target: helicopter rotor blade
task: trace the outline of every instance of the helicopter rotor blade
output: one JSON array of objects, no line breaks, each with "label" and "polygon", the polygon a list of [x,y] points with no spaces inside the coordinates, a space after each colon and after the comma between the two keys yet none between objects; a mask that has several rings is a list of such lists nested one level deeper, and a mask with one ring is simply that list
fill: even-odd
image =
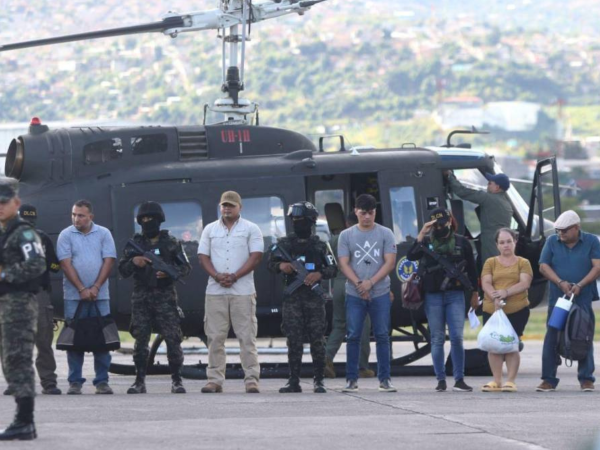
[{"label": "helicopter rotor blade", "polygon": [[55,44],[85,40],[144,33],[155,32],[163,32],[166,30],[185,27],[190,25],[186,21],[184,16],[169,16],[158,22],[132,26],[90,32],[29,41],[18,43],[4,45],[0,45],[0,52]]}]

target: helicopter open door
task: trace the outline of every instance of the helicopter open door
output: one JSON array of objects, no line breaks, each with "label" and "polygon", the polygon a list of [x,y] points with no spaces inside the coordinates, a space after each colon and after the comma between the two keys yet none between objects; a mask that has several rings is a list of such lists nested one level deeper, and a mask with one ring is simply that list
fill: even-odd
[{"label": "helicopter open door", "polygon": [[533,269],[534,278],[530,289],[530,299],[539,299],[537,303],[530,306],[535,307],[545,296],[531,291],[546,290],[547,282],[539,271],[539,258],[547,237],[554,232],[554,222],[561,213],[561,208],[557,166],[555,156],[538,161],[534,175],[525,232],[520,235],[516,251],[518,255],[527,258],[530,262]]}]

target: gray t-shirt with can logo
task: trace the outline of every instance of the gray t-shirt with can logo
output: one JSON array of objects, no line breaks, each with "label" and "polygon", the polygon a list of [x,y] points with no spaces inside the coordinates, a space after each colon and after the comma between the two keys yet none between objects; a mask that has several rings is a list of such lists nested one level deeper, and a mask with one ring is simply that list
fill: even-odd
[{"label": "gray t-shirt with can logo", "polygon": [[[340,234],[338,246],[338,257],[343,257],[345,256],[350,258],[350,265],[355,274],[362,280],[367,280],[377,273],[384,264],[384,254],[397,254],[394,235],[391,230],[376,223],[374,228],[368,231],[361,231],[357,225],[345,230]],[[370,292],[372,298],[378,297],[387,293],[390,291],[390,277],[387,276],[374,285]],[[346,283],[346,294],[357,297],[360,296],[353,284],[349,280]]]}]

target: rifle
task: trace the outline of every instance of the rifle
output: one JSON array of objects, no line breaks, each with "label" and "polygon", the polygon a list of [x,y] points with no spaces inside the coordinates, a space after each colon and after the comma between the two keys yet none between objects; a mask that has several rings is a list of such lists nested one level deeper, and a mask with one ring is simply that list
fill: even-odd
[{"label": "rifle", "polygon": [[[271,252],[276,256],[283,260],[282,262],[288,262],[292,265],[296,273],[296,277],[295,281],[287,285],[284,289],[284,295],[291,295],[299,288],[304,285],[304,281],[309,274],[310,273],[301,262],[292,258],[287,251],[278,245],[276,244],[271,247]],[[327,299],[327,294],[318,282],[310,287],[312,291],[324,299]]]},{"label": "rifle", "polygon": [[473,287],[470,281],[463,271],[467,261],[463,261],[456,265],[455,265],[442,256],[434,252],[421,243],[420,245],[423,251],[435,260],[438,264],[433,267],[428,269],[429,273],[441,268],[444,270],[446,275],[441,287],[441,291],[445,291],[450,280],[451,279],[457,279],[467,291],[473,291]]},{"label": "rifle", "polygon": [[149,280],[149,285],[153,285],[152,281],[156,280],[155,274],[159,271],[163,272],[173,280],[181,282],[182,284],[186,284],[181,278],[180,272],[173,266],[168,264],[159,257],[150,251],[145,250],[136,243],[133,239],[129,239],[124,249],[131,248],[133,251],[132,256],[143,256],[151,261],[153,280]]}]

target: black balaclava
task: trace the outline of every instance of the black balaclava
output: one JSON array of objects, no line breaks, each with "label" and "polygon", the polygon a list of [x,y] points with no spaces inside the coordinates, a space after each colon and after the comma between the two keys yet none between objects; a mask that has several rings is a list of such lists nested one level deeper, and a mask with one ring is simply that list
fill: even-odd
[{"label": "black balaclava", "polygon": [[448,238],[452,229],[450,224],[448,223],[447,225],[442,228],[434,228],[433,233],[433,237],[439,240],[440,239]]},{"label": "black balaclava", "polygon": [[305,218],[301,219],[293,220],[293,229],[297,236],[301,239],[307,239],[311,236],[314,223],[313,221]]},{"label": "black balaclava", "polygon": [[150,216],[150,220],[141,223],[142,233],[146,238],[152,239],[159,235],[160,229],[160,223],[158,219],[154,216]]}]

